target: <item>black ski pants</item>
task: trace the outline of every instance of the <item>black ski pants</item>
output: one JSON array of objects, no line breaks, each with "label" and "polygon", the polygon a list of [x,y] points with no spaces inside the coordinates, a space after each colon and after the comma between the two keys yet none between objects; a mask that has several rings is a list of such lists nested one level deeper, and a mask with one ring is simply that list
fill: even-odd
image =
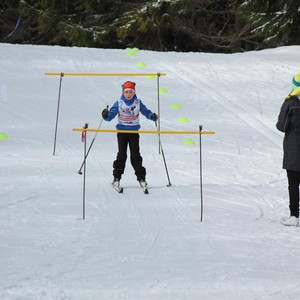
[{"label": "black ski pants", "polygon": [[299,191],[300,177],[300,173],[299,171],[295,171],[287,170],[288,183],[289,197],[289,201],[290,215],[299,218]]},{"label": "black ski pants", "polygon": [[127,150],[128,144],[130,149],[130,160],[133,167],[138,181],[145,180],[146,173],[146,169],[142,165],[143,160],[140,154],[139,139],[140,137],[138,133],[117,133],[118,147],[118,153],[116,159],[113,163],[113,176],[116,178],[121,179],[121,177],[124,172],[125,167],[127,158]]}]

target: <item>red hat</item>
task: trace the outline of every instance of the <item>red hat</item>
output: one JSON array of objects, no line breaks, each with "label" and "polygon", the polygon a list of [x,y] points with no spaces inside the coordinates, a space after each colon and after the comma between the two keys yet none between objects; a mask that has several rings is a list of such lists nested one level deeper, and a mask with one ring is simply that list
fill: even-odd
[{"label": "red hat", "polygon": [[122,85],[122,92],[124,92],[126,90],[131,90],[135,92],[135,84],[136,86],[135,82],[127,81]]}]

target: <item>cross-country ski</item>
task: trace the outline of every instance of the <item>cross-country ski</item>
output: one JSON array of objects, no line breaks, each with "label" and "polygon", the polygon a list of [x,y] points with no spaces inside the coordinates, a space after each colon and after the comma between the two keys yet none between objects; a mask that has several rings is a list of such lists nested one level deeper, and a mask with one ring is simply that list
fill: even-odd
[{"label": "cross-country ski", "polygon": [[[123,193],[124,189],[124,188],[120,186],[120,181],[113,181],[112,183],[112,187],[119,193]],[[149,193],[146,181],[142,181],[139,183],[141,188],[144,193],[145,194],[149,194]]]}]

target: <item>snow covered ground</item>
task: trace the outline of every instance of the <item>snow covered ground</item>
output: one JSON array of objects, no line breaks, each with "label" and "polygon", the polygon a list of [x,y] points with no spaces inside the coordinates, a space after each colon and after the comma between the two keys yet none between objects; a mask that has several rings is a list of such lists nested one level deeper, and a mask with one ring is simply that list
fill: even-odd
[{"label": "snow covered ground", "polygon": [[[300,228],[286,228],[279,223],[280,219],[289,216],[286,174],[282,167],[282,134],[276,130],[275,125],[283,99],[291,90],[292,76],[299,72],[300,45],[240,54],[178,53],[172,52],[164,53],[145,51],[112,50],[0,44],[0,113],[0,132],[10,137],[0,140],[1,173],[0,204],[0,300],[73,300],[120,299],[124,300],[273,299],[300,299],[299,260]],[[202,135],[204,221],[200,223],[199,148],[199,135],[160,135],[172,186],[167,188],[168,183],[162,156],[158,151],[158,135],[141,134],[141,151],[147,171],[149,195],[144,195],[139,187],[129,161],[122,181],[124,195],[112,190],[112,163],[116,156],[117,146],[115,133],[98,133],[87,160],[86,179],[86,218],[83,220],[83,177],[77,174],[83,160],[84,145],[81,141],[81,133],[71,130],[89,124],[89,128],[97,128],[101,119],[101,111],[107,105],[112,105],[120,96],[122,82],[133,79],[137,84],[137,94],[149,108],[156,112],[158,108],[156,79],[149,77],[63,77],[56,149],[53,156],[54,137],[59,81],[59,76],[45,76],[45,72],[114,73],[167,73],[160,80],[160,87],[168,92],[160,92],[161,130],[197,131],[201,124],[204,131],[215,131],[216,135]],[[142,117],[142,129],[155,130],[154,123]],[[114,129],[116,121],[102,123],[102,129]],[[88,133],[87,147],[91,142],[95,133]],[[189,122],[179,122],[185,117]],[[173,108],[176,103],[182,108]]]}]

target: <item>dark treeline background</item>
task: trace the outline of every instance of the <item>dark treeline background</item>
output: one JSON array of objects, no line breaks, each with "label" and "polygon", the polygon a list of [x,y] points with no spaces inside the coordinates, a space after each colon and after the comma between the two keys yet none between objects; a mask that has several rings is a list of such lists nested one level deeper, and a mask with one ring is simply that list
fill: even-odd
[{"label": "dark treeline background", "polygon": [[24,44],[74,46],[86,47],[115,48],[137,47],[146,50],[167,51],[195,51],[228,53],[262,49],[287,45],[300,44],[300,0],[294,0],[159,0],[15,0],[0,0],[0,42]]}]

